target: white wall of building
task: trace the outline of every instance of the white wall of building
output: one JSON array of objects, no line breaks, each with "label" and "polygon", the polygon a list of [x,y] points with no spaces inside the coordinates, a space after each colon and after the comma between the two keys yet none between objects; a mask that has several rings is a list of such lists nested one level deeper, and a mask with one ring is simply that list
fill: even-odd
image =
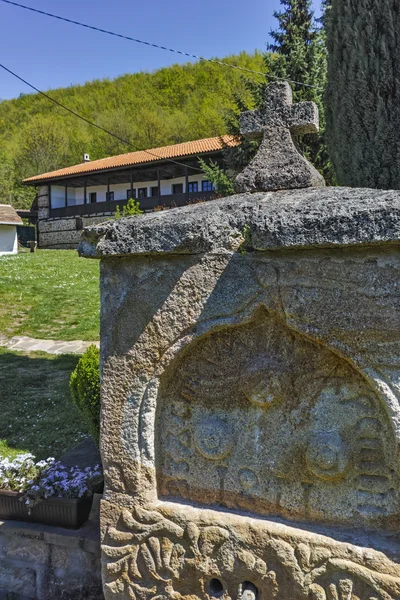
[{"label": "white wall of building", "polygon": [[[87,187],[87,202],[90,203],[90,194],[92,193],[96,193],[96,202],[105,202],[106,200],[107,187],[108,186],[105,185],[101,186],[95,186]],[[84,189],[82,188],[77,188],[77,193],[78,191],[79,196],[84,195]]]},{"label": "white wall of building", "polygon": [[[61,186],[51,185],[51,208],[63,208],[65,205],[65,187]],[[67,191],[68,195],[68,206],[72,206],[84,204],[84,188],[75,188],[69,187]],[[179,184],[183,184],[183,190],[185,193],[185,177],[181,177],[168,180],[161,180],[161,195],[168,195],[173,194],[173,185]],[[107,185],[87,186],[87,202],[90,203],[90,193],[96,193],[96,203],[102,202],[106,202]],[[122,184],[110,184],[110,192],[114,192],[114,201],[123,200],[127,200],[127,191],[130,190],[130,183]],[[138,190],[141,188],[146,188],[148,197],[151,197],[151,188],[159,186],[157,180],[153,181],[141,182],[134,182],[133,189],[136,190],[136,198],[138,198]],[[198,182],[198,191],[201,192],[202,184],[204,177],[200,172],[200,174],[188,177],[189,182]]]},{"label": "white wall of building", "polygon": [[0,225],[0,255],[9,254],[16,254],[18,251],[18,247],[17,230],[16,226],[8,225]]}]

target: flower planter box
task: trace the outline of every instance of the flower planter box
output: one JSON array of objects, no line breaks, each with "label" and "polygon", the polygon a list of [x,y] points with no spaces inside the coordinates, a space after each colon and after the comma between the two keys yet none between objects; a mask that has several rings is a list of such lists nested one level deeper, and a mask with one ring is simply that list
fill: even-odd
[{"label": "flower planter box", "polygon": [[73,529],[77,529],[88,520],[93,498],[92,497],[79,499],[59,498],[49,498],[43,500],[29,510],[29,508],[21,498],[23,494],[16,492],[0,490],[0,519],[33,522]]}]

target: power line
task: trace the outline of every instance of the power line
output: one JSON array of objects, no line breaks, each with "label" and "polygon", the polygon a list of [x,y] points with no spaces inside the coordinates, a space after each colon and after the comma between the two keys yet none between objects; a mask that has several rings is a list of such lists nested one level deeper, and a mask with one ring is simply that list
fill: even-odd
[{"label": "power line", "polygon": [[316,86],[293,80],[271,75],[263,72],[254,70],[224,62],[217,59],[208,58],[153,43],[101,28],[57,15],[15,2],[12,0],[0,0],[5,3],[11,5],[36,13],[62,21],[92,30],[130,41],[151,47],[159,49],[184,56],[230,68],[245,72],[261,75],[270,79],[279,80],[286,80],[293,84],[316,89]]},{"label": "power line", "polygon": [[4,65],[0,63],[0,68],[1,68],[19,80],[44,97],[55,104],[81,120],[126,144],[135,151],[140,151],[162,160],[174,163],[180,166],[202,172],[200,168],[187,165],[178,161],[160,156],[148,150],[140,150],[134,147],[131,142],[121,137],[106,129],[69,108],[39,89],[9,69]]}]

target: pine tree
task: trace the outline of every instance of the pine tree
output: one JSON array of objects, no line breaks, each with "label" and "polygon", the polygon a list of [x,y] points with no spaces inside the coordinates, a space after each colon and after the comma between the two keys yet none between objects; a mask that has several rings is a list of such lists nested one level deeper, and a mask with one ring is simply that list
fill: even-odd
[{"label": "pine tree", "polygon": [[[283,10],[274,14],[278,21],[278,29],[270,33],[273,41],[264,57],[266,81],[261,84],[247,81],[246,86],[247,96],[236,98],[236,109],[229,114],[228,129],[231,134],[239,134],[239,115],[241,111],[259,107],[263,101],[263,91],[266,85],[277,78],[291,80],[294,102],[314,101],[319,108],[320,132],[318,136],[305,136],[298,142],[300,149],[322,174],[329,185],[335,182],[325,140],[325,121],[323,97],[326,84],[327,65],[326,37],[323,17],[320,21],[320,28],[314,19],[310,0],[281,0]],[[232,172],[237,173],[250,161],[257,149],[257,144],[253,141],[244,141],[240,146],[228,152],[226,161]],[[331,0],[323,0],[324,16]]]},{"label": "pine tree", "polygon": [[331,8],[332,6],[332,0],[322,0],[321,4],[322,14],[320,18],[317,20],[324,26],[325,30],[327,26],[329,21]]},{"label": "pine tree", "polygon": [[311,8],[311,0],[280,0],[284,10],[273,14],[278,20],[278,29],[270,33],[274,43],[270,44],[264,58],[269,78],[277,77],[294,81],[292,82],[294,101],[312,100],[322,105],[320,89],[321,85],[321,71],[325,69],[324,45],[321,38],[319,29],[315,25],[313,12]]},{"label": "pine tree", "polygon": [[[328,183],[333,183],[333,173],[327,150],[325,138],[325,115],[323,99],[326,84],[327,64],[326,37],[323,19],[321,27],[317,27],[311,7],[311,0],[280,0],[284,10],[274,13],[278,21],[279,28],[271,33],[273,42],[268,48],[269,52],[265,56],[265,62],[267,69],[267,76],[271,80],[275,77],[291,80],[294,102],[309,101],[314,101],[319,109],[320,131],[318,136],[306,136],[298,142],[301,150],[323,175]],[[323,0],[324,5],[328,5],[331,0]]]},{"label": "pine tree", "polygon": [[328,84],[326,96],[326,113],[329,148],[339,184],[343,185],[390,189],[400,189],[400,5],[399,0],[332,0],[328,24]]},{"label": "pine tree", "polygon": [[[269,75],[304,83],[310,85],[314,84],[312,71],[313,45],[317,37],[317,31],[314,25],[313,14],[311,7],[311,0],[280,0],[284,10],[273,13],[279,24],[278,30],[269,32],[274,42],[268,46],[268,52],[265,56],[265,61],[269,71]],[[315,95],[312,89],[295,84],[294,89],[295,100],[314,99]]]}]

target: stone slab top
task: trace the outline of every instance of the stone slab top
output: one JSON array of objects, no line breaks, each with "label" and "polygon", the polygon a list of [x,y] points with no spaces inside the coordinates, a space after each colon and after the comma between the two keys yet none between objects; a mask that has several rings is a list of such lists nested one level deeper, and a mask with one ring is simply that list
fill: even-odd
[{"label": "stone slab top", "polygon": [[93,258],[133,255],[183,254],[200,254],[210,252],[238,251],[241,247],[259,252],[286,249],[307,249],[394,244],[400,242],[400,191],[387,191],[358,188],[328,187],[291,190],[238,195],[185,207],[111,221],[85,228],[78,250],[82,256]]}]

